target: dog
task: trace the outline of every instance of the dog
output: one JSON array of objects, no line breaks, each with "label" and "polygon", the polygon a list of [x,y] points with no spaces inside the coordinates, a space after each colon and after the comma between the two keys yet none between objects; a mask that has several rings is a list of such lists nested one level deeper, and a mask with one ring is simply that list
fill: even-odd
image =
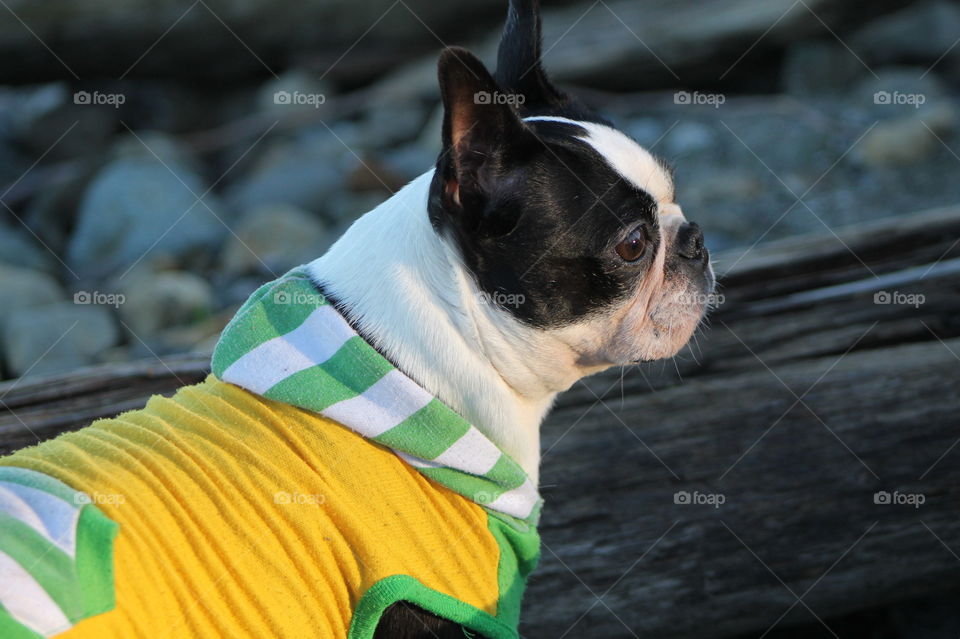
[{"label": "dog", "polygon": [[4,637],[222,636],[325,637],[517,637],[523,587],[539,556],[539,427],[557,395],[579,379],[610,367],[672,357],[687,343],[705,314],[715,280],[701,230],[683,217],[668,168],[600,115],[551,84],[542,66],[538,1],[511,0],[494,75],[469,51],[449,46],[439,55],[438,74],[443,107],[443,148],[435,167],[355,222],[327,253],[253,293],[222,334],[207,381],[119,416],[0,459],[0,628]]}]

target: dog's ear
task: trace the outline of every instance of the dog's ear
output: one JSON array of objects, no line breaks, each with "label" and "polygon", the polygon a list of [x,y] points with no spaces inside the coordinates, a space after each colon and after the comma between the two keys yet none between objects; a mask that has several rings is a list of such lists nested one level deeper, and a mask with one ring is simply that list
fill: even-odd
[{"label": "dog's ear", "polygon": [[441,53],[438,66],[439,81],[444,109],[443,134],[443,151],[437,163],[437,170],[443,181],[442,197],[447,210],[462,211],[475,218],[473,223],[479,223],[490,195],[500,180],[508,179],[510,168],[515,165],[519,147],[532,136],[507,98],[480,60],[464,49],[450,46]]},{"label": "dog's ear", "polygon": [[570,98],[551,83],[541,64],[541,23],[539,7],[539,0],[510,0],[508,17],[499,43],[496,76],[496,80],[506,91],[523,96],[523,112],[529,114],[557,112],[570,104]]}]

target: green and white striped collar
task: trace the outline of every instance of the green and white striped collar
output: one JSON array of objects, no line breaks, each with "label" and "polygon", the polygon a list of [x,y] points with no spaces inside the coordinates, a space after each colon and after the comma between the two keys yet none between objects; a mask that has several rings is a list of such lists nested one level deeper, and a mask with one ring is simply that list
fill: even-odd
[{"label": "green and white striped collar", "polygon": [[355,332],[312,282],[303,266],[258,289],[240,309],[222,333],[213,355],[212,372],[220,379],[270,399],[317,412],[390,449],[429,478],[488,509],[535,525],[542,502],[536,488],[521,467],[471,424],[400,371]]}]

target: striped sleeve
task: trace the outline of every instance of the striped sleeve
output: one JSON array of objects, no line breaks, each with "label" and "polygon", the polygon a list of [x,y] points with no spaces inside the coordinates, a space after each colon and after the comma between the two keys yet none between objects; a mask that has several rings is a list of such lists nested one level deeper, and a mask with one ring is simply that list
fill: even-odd
[{"label": "striped sleeve", "polygon": [[56,479],[35,471],[13,467],[0,467],[0,636],[12,639],[50,637],[65,631],[81,620],[113,609],[115,605],[113,571],[113,542],[119,527],[96,507],[85,493],[75,491]]}]

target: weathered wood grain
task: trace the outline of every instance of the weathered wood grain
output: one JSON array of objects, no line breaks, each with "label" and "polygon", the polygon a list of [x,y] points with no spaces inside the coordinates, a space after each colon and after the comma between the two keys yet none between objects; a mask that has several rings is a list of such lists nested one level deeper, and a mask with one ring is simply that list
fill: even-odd
[{"label": "weathered wood grain", "polygon": [[[758,637],[797,601],[779,577],[798,595],[817,584],[804,600],[821,619],[931,590],[960,585],[960,562],[937,538],[960,553],[960,469],[957,464],[960,404],[960,339],[931,342],[858,351],[727,374],[697,378],[652,394],[608,397],[594,405],[561,407],[545,427],[543,561],[530,588],[524,624],[529,637],[630,637],[723,637],[741,633]],[[874,504],[875,492],[923,493],[927,502],[919,508]],[[721,506],[675,504],[678,492],[724,495]],[[797,605],[780,624],[814,622],[810,612]]]},{"label": "weathered wood grain", "polygon": [[62,432],[82,427],[95,419],[142,407],[152,394],[172,394],[178,387],[200,382],[209,371],[209,357],[196,355],[185,355],[156,360],[91,367],[73,373],[30,379],[21,379],[0,383],[0,454],[45,440]]}]

